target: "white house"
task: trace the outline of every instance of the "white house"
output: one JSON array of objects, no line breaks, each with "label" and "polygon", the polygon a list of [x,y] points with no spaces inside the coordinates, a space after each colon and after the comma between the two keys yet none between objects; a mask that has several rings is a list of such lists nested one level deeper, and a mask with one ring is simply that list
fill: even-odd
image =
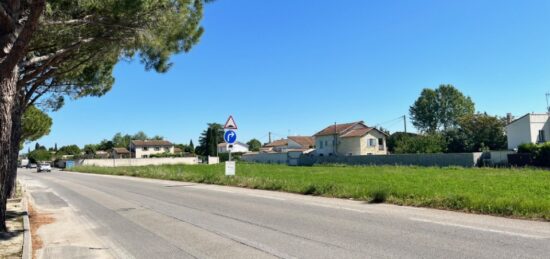
[{"label": "white house", "polygon": [[282,139],[274,141],[263,146],[261,150],[264,152],[271,152],[284,153],[290,151],[302,150],[307,150],[315,148],[315,141],[313,137],[307,136],[290,136],[286,139]]},{"label": "white house", "polygon": [[152,155],[157,154],[161,154],[165,153],[174,154],[175,148],[171,142],[163,140],[132,140],[130,144],[130,151],[133,158],[148,158]]},{"label": "white house", "polygon": [[378,155],[386,155],[387,151],[386,142],[387,134],[375,128],[369,127],[362,121],[358,122],[332,125],[327,127],[314,135],[316,146],[316,154],[320,156],[332,156],[336,155],[341,156]]},{"label": "white house", "polygon": [[508,147],[510,150],[518,148],[521,144],[532,143],[542,143],[550,141],[550,114],[528,114],[513,121],[506,126],[507,137],[508,141]]},{"label": "white house", "polygon": [[[244,153],[249,152],[249,146],[246,144],[239,142],[237,142],[233,144],[233,147],[231,151],[233,153]],[[219,143],[217,149],[218,153],[227,153],[228,151],[228,144],[226,143]]]}]

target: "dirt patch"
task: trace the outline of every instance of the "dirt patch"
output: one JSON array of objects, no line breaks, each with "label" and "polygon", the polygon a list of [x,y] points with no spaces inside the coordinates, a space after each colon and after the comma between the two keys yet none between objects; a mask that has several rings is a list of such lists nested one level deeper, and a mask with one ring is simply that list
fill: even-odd
[{"label": "dirt patch", "polygon": [[36,258],[36,252],[43,247],[43,243],[37,232],[40,227],[44,225],[51,224],[55,222],[55,220],[50,213],[40,213],[39,211],[35,210],[33,206],[29,204],[29,217],[31,228],[32,247],[33,253],[33,259]]}]

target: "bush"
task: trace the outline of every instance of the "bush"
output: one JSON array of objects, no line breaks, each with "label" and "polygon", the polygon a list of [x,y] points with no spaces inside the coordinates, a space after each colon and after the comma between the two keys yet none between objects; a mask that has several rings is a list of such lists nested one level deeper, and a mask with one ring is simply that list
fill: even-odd
[{"label": "bush", "polygon": [[528,153],[533,154],[538,152],[539,148],[539,146],[535,144],[531,143],[527,143],[529,144],[523,144],[518,147],[518,153]]},{"label": "bush", "polygon": [[550,142],[545,142],[547,143],[537,145],[537,144],[528,143],[530,144],[523,144],[518,147],[518,153],[523,154],[530,154],[532,162],[534,163],[531,165],[545,167],[550,167]]}]

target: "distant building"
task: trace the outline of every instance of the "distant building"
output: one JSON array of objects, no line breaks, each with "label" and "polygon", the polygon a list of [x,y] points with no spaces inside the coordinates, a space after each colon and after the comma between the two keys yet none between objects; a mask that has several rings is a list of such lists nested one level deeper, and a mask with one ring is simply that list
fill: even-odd
[{"label": "distant building", "polygon": [[535,143],[535,144],[548,142],[550,139],[550,114],[527,114],[517,119],[512,121],[506,126],[506,130],[508,142],[508,148],[511,150],[518,148],[520,145],[530,143]]},{"label": "distant building", "polygon": [[262,152],[269,152],[284,153],[290,151],[300,151],[312,149],[315,147],[315,141],[313,137],[307,136],[290,136],[286,139],[280,139],[264,145],[261,149]]},{"label": "distant building", "polygon": [[167,153],[171,154],[175,154],[175,149],[174,144],[168,141],[162,140],[132,140],[130,144],[130,150],[132,158],[147,158],[151,157],[151,155]]},{"label": "distant building", "polygon": [[131,156],[131,154],[129,150],[125,148],[113,148],[112,151],[112,158],[120,159],[123,158],[130,158]]},{"label": "distant building", "polygon": [[[231,152],[234,153],[244,153],[249,152],[249,146],[246,144],[239,142],[237,142],[233,144],[233,148]],[[227,153],[228,151],[227,146],[228,148],[228,144],[226,143],[219,143],[217,149],[218,153]]]},{"label": "distant building", "polygon": [[387,134],[375,128],[366,126],[362,120],[358,122],[331,125],[325,128],[314,135],[316,148],[316,154],[320,156],[347,156],[370,155],[387,155],[387,149],[386,144]]}]

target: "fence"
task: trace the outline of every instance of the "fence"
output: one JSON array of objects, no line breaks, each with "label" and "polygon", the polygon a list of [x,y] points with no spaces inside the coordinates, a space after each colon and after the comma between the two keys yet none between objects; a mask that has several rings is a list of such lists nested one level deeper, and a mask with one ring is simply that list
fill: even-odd
[{"label": "fence", "polygon": [[75,161],[75,165],[80,166],[87,166],[110,167],[133,166],[163,165],[186,164],[198,164],[200,160],[196,157],[183,157],[181,158],[145,158],[123,159],[83,159]]}]

